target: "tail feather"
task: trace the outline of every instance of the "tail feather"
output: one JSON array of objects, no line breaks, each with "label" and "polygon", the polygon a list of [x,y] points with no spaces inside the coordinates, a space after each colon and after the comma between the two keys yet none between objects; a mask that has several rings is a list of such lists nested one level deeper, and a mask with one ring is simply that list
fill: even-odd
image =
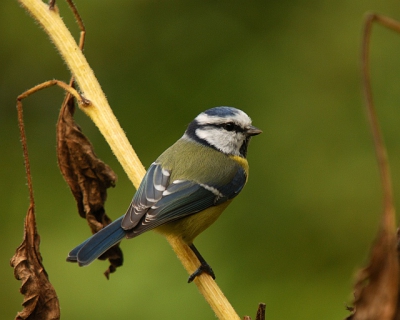
[{"label": "tail feather", "polygon": [[76,247],[68,254],[67,261],[72,262],[78,262],[79,266],[84,266],[88,265],[96,259],[102,254],[114,245],[121,241],[126,235],[126,231],[122,229],[121,224],[122,216],[104,228],[82,243]]},{"label": "tail feather", "polygon": [[82,247],[86,245],[86,243],[92,238],[89,238],[69,252],[69,253],[67,257],[67,261],[70,262],[78,262],[78,253],[81,249]]}]

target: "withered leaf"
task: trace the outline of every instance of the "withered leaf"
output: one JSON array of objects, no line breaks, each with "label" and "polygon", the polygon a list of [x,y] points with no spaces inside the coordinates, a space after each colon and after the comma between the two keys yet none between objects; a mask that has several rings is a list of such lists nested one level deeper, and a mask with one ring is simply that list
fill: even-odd
[{"label": "withered leaf", "polygon": [[10,262],[11,265],[14,269],[14,275],[17,280],[22,280],[22,284],[20,291],[24,296],[23,306],[25,308],[17,314],[16,319],[27,319],[32,320],[36,319],[47,320],[60,318],[60,311],[58,298],[56,293],[48,278],[47,274],[42,263],[42,258],[39,250],[40,238],[37,232],[35,219],[34,206],[30,205],[25,219],[24,236],[23,241],[16,251]]},{"label": "withered leaf", "polygon": [[265,320],[265,313],[266,305],[264,303],[260,303],[257,311],[256,320]]},{"label": "withered leaf", "polygon": [[[75,109],[75,105],[73,97],[67,94],[60,111],[57,126],[57,149],[58,165],[76,200],[80,216],[86,219],[91,229],[92,233],[95,233],[111,222],[105,211],[104,206],[107,196],[107,188],[114,187],[117,178],[113,170],[96,156],[93,147],[88,139],[82,132],[80,128],[75,122],[73,116]],[[111,264],[105,274],[108,279],[109,274],[115,271],[117,267],[122,265],[123,261],[122,251],[117,244],[102,255],[100,259],[109,259]]]},{"label": "withered leaf", "polygon": [[[262,303],[259,303],[258,310],[257,308],[256,320],[265,320],[265,314],[266,304]],[[245,316],[244,315],[243,320],[251,320],[251,317],[249,316]]]},{"label": "withered leaf", "polygon": [[370,43],[372,26],[375,21],[391,29],[400,31],[398,22],[383,16],[369,13],[365,17],[363,33],[361,56],[363,89],[366,110],[373,139],[375,152],[382,185],[384,207],[379,232],[371,251],[371,255],[369,265],[358,273],[355,286],[354,298],[354,308],[347,308],[353,312],[346,320],[390,320],[399,319],[399,315],[396,315],[399,285],[399,261],[397,249],[397,242],[395,228],[395,213],[391,178],[386,146],[381,131],[373,99],[371,81],[371,74],[369,64]]},{"label": "withered leaf", "polygon": [[399,272],[396,234],[383,223],[376,241],[373,246],[369,265],[365,268],[359,271],[356,281],[354,296],[355,296],[353,312],[346,320],[391,320],[398,319],[394,317],[397,306],[399,283]]}]

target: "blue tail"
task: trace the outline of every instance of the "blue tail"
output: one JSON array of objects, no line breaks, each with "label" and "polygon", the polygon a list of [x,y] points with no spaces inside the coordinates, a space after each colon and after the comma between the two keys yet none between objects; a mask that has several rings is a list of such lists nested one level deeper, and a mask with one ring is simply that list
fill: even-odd
[{"label": "blue tail", "polygon": [[121,241],[125,237],[126,233],[124,229],[122,229],[121,224],[122,216],[101,230],[79,245],[75,248],[68,254],[67,261],[72,262],[78,262],[79,266],[84,266],[88,265],[96,259],[102,254],[114,245]]}]

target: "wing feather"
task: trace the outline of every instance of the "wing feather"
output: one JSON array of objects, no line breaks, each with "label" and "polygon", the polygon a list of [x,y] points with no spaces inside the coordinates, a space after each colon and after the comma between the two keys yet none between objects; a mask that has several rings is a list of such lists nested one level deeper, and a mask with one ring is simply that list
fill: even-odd
[{"label": "wing feather", "polygon": [[[212,192],[205,189],[199,185],[191,181],[185,181],[179,184],[180,188],[175,187],[178,185],[170,184],[175,191],[165,196],[158,202],[156,206],[151,207],[142,219],[140,223],[127,234],[128,238],[134,237],[142,233],[157,227],[167,222],[173,221],[206,209],[215,204],[216,197]],[[166,191],[170,191],[169,186]]]},{"label": "wing feather", "polygon": [[180,219],[187,216],[204,210],[214,205],[217,205],[235,197],[242,189],[246,181],[246,173],[239,165],[236,169],[237,171],[230,183],[222,186],[217,184],[198,184],[197,182],[186,180],[178,180],[170,181],[170,176],[171,172],[162,168],[161,164],[157,163],[153,163],[148,170],[125,215],[122,221],[122,228],[127,231],[127,238],[134,237],[146,231],[150,230],[168,222]]},{"label": "wing feather", "polygon": [[129,230],[135,227],[152,206],[156,203],[163,197],[163,193],[169,183],[170,172],[162,168],[160,164],[153,163],[149,168],[132,201],[122,221],[121,225],[124,230]]}]

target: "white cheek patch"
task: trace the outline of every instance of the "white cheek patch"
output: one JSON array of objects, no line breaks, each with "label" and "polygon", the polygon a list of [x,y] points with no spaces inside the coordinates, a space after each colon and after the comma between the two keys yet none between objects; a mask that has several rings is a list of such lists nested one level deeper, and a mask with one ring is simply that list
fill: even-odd
[{"label": "white cheek patch", "polygon": [[211,145],[223,152],[223,153],[235,155],[240,155],[240,149],[244,140],[244,136],[242,133],[238,133],[233,131],[225,131],[227,130],[211,127],[207,127],[201,128],[196,129],[195,133],[200,139],[204,140]]}]

